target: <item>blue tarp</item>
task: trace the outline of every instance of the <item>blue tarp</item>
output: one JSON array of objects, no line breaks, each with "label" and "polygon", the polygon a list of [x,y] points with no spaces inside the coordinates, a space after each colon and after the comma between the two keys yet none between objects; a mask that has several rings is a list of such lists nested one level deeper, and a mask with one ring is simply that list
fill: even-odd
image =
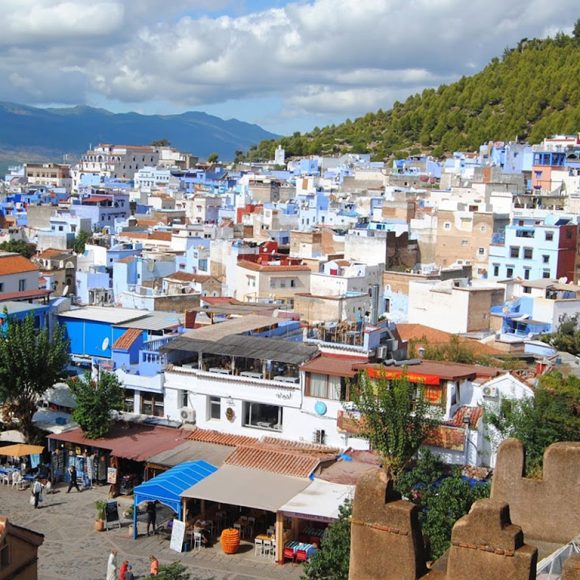
[{"label": "blue tarp", "polygon": [[197,460],[180,464],[134,488],[134,508],[133,512],[134,528],[134,539],[136,539],[137,528],[136,524],[137,516],[137,505],[145,501],[158,501],[175,511],[178,519],[181,519],[182,507],[180,494],[192,486],[198,483],[213,473],[217,471],[216,467],[202,460]]}]

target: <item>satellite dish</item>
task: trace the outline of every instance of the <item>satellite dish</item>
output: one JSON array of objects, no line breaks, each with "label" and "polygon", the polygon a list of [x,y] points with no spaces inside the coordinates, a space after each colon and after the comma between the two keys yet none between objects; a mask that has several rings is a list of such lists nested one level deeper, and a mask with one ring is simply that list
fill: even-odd
[{"label": "satellite dish", "polygon": [[102,350],[105,351],[108,349],[109,345],[110,342],[108,337],[106,337],[103,339],[102,346]]},{"label": "satellite dish", "polygon": [[62,293],[62,295],[63,297],[67,295],[69,291],[69,285],[67,285],[63,288]]}]

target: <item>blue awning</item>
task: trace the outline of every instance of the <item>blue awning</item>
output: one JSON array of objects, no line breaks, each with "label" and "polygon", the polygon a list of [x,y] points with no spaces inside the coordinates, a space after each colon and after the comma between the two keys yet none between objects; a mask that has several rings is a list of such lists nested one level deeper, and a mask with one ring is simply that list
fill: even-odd
[{"label": "blue awning", "polygon": [[[137,505],[145,501],[158,501],[175,511],[178,519],[181,519],[182,507],[180,494],[218,470],[216,467],[202,460],[197,460],[180,464],[134,488],[134,524],[136,524],[137,514]],[[134,525],[134,540],[136,537],[136,525]]]}]

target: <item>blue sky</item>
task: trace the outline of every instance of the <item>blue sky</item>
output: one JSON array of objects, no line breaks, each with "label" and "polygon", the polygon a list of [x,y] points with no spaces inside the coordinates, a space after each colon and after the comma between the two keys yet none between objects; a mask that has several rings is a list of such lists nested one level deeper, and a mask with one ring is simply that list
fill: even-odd
[{"label": "blue sky", "polygon": [[388,109],[395,100],[481,70],[489,60],[524,37],[542,37],[571,29],[578,14],[577,0],[469,0],[306,0],[298,2],[279,0],[69,0],[2,0],[3,28],[0,37],[0,100],[43,106],[87,104],[118,112],[171,113],[195,110],[256,123],[273,132],[287,134],[354,118],[379,108]]}]

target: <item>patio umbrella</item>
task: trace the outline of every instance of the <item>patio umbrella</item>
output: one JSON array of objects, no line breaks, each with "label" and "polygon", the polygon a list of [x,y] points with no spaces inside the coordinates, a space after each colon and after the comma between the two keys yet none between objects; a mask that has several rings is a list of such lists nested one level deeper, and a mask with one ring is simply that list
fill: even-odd
[{"label": "patio umbrella", "polygon": [[44,446],[35,445],[27,444],[20,443],[4,447],[0,447],[0,455],[16,457],[21,457],[27,455],[34,455],[39,454],[44,450]]}]

